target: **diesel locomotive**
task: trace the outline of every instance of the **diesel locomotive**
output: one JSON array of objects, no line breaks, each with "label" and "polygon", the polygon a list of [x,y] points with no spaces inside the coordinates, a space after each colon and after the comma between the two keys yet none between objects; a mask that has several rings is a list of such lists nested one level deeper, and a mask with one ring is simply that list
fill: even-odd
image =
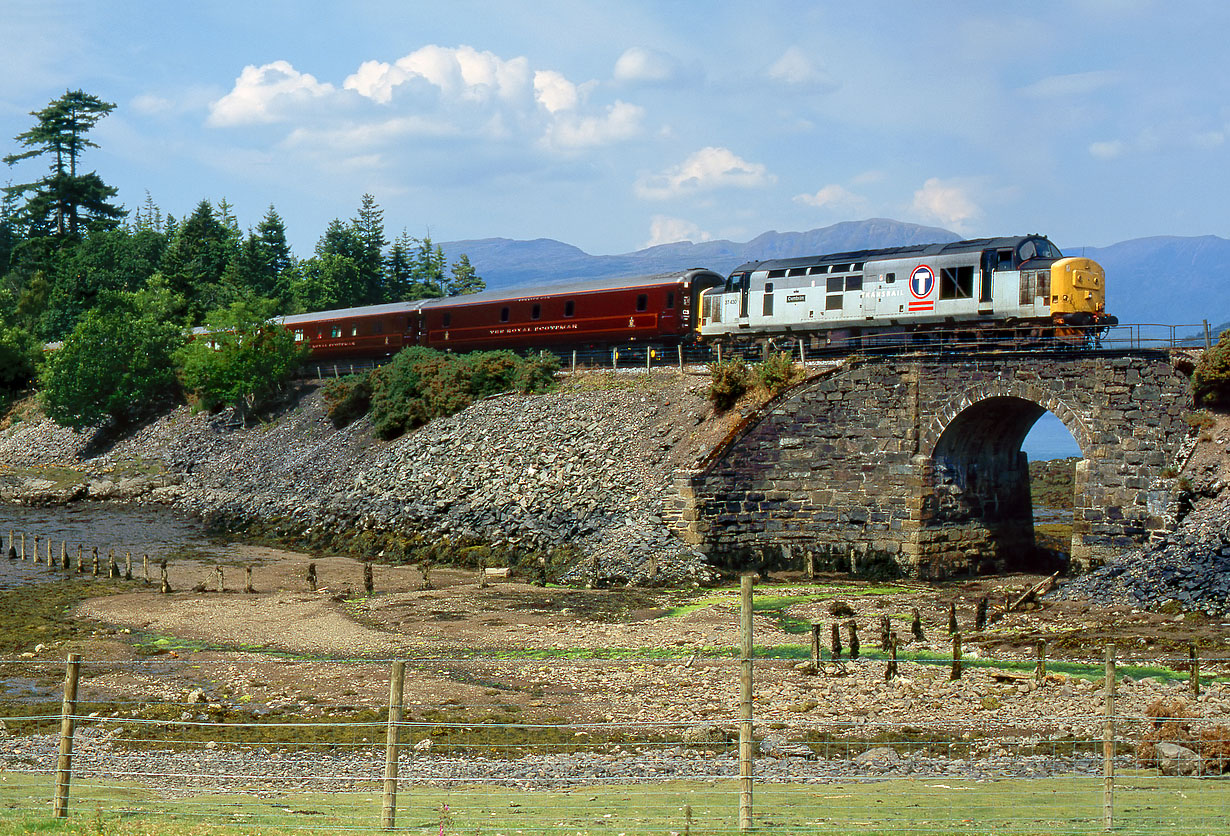
[{"label": "diesel locomotive", "polygon": [[866,337],[896,336],[908,344],[955,334],[1016,343],[1042,341],[1083,343],[1118,321],[1105,310],[1105,273],[1095,260],[1065,256],[1045,236],[1031,235],[898,247],[752,262],[739,266],[726,277],[702,268],[631,278],[581,280],[538,287],[494,290],[466,296],[403,302],[283,317],[298,341],[310,344],[313,359],[384,358],[411,344],[446,350],[557,349],[573,346],[619,346],[631,343],[673,345],[695,341],[746,349],[761,345],[856,346]]},{"label": "diesel locomotive", "polygon": [[942,332],[1010,339],[1054,339],[1077,343],[1118,321],[1105,311],[1105,274],[1101,266],[1089,258],[1065,256],[1047,237],[1031,235],[967,240],[950,243],[907,246],[746,263],[733,270],[722,287],[704,292],[699,333],[702,339],[736,345],[786,339],[821,348],[876,334],[927,335]]}]

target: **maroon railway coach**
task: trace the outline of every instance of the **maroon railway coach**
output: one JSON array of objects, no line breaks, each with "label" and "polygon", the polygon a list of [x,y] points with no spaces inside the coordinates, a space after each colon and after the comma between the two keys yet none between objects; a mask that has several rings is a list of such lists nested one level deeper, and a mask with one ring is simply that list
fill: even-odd
[{"label": "maroon railway coach", "polygon": [[422,303],[420,344],[438,349],[463,351],[504,349],[553,348],[568,345],[615,345],[637,342],[675,344],[695,336],[701,291],[723,285],[725,278],[711,271],[697,268],[643,277],[588,280],[531,288],[500,289],[467,296],[428,300]]},{"label": "maroon railway coach", "polygon": [[312,360],[387,358],[410,344],[456,351],[622,345],[632,342],[674,344],[696,337],[701,291],[723,285],[725,278],[707,269],[696,268],[643,277],[575,281],[538,287],[488,291],[465,296],[403,302],[318,312],[284,317],[281,323],[295,334],[296,342],[310,344]]}]

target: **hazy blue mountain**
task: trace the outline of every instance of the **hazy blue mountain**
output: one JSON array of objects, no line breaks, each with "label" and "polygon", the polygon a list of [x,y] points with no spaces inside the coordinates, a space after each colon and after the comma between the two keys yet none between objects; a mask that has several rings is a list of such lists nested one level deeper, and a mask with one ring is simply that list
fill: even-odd
[{"label": "hazy blue mountain", "polygon": [[[955,241],[962,237],[947,230],[884,219],[845,222],[805,232],[767,232],[747,242],[720,241],[671,243],[620,255],[591,255],[573,246],[549,239],[522,241],[498,238],[442,242],[442,246],[450,259],[465,252],[490,288],[547,283],[571,278],[645,275],[690,267],[706,267],[723,274],[745,261],[921,243]],[[1102,263],[1107,273],[1108,309],[1126,323],[1225,323],[1230,317],[1230,241],[1216,236],[1156,237],[1135,239],[1100,248],[1064,247],[1068,255],[1086,255]]]},{"label": "hazy blue mountain", "polygon": [[[1107,274],[1108,310],[1118,316],[1121,322],[1180,324],[1200,323],[1206,319],[1211,323],[1222,323],[1230,317],[1230,241],[1216,236],[1182,237],[1165,236],[1133,239],[1102,248],[1084,248],[1083,253],[1101,263]],[[1067,249],[1068,254],[1081,254],[1081,250]]]},{"label": "hazy blue mountain", "polygon": [[443,242],[442,247],[450,258],[465,252],[489,288],[545,283],[572,278],[646,275],[691,267],[705,267],[723,273],[746,261],[922,243],[959,240],[959,236],[946,230],[884,219],[872,219],[858,222],[846,222],[806,232],[767,232],[744,244],[723,240],[698,243],[678,242],[618,255],[590,255],[579,249],[550,239],[521,241],[499,238]]}]

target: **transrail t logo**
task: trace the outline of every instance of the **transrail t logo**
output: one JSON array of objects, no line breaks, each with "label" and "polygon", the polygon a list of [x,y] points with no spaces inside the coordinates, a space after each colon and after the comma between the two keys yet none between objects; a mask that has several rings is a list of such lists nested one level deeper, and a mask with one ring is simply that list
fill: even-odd
[{"label": "transrail t logo", "polygon": [[909,300],[909,311],[929,311],[934,309],[934,301],[929,298],[935,285],[935,274],[928,265],[923,264],[915,268],[910,275],[909,284],[910,292],[914,298]]}]

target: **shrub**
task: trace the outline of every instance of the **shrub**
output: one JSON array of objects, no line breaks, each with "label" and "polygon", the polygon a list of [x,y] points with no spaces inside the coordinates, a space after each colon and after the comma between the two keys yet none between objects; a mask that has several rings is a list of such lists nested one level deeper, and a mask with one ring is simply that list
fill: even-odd
[{"label": "shrub", "polygon": [[779,352],[770,355],[755,367],[754,378],[757,386],[765,391],[771,398],[787,388],[803,376],[804,371],[794,364],[791,353]]},{"label": "shrub", "polygon": [[742,358],[735,357],[730,359],[711,364],[709,368],[711,377],[708,398],[718,411],[725,411],[733,407],[751,386],[751,371]]},{"label": "shrub", "polygon": [[372,389],[371,374],[355,374],[331,380],[324,386],[323,393],[327,414],[334,426],[341,429],[367,413],[371,405]]},{"label": "shrub", "polygon": [[39,349],[37,342],[28,332],[18,328],[11,328],[0,325],[0,390],[10,389],[14,390],[24,388],[35,375]]},{"label": "shrub", "polygon": [[1203,355],[1196,365],[1192,375],[1192,388],[1194,400],[1197,405],[1224,406],[1230,405],[1230,330],[1221,334],[1217,344]]},{"label": "shrub", "polygon": [[1206,411],[1203,410],[1199,411],[1186,413],[1182,416],[1185,423],[1193,429],[1209,429],[1215,426],[1215,419]]},{"label": "shrub", "polygon": [[412,347],[399,353],[391,363],[375,371],[371,377],[371,411],[374,428],[382,437],[393,438],[434,418],[453,414],[464,409],[476,400],[492,395],[512,391],[530,393],[546,391],[553,386],[558,362],[550,355],[524,359],[508,351],[478,352],[461,355],[447,354],[421,347]]}]

